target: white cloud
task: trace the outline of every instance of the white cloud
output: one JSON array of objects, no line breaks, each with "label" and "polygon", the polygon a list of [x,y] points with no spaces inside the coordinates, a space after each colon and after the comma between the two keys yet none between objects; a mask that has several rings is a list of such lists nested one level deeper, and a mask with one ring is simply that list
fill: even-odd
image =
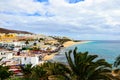
[{"label": "white cloud", "polygon": [[[17,26],[23,26],[21,27],[22,28],[18,27],[15,29],[30,28],[28,29],[29,31],[32,30],[33,32],[44,32],[42,31],[52,34],[53,34],[57,32],[59,33],[63,30],[64,33],[67,33],[63,35],[69,36],[70,34],[71,36],[72,37],[79,34],[82,36],[82,35],[86,34],[89,36],[85,36],[89,39],[93,39],[95,37],[88,37],[91,36],[104,36],[99,38],[102,38],[108,35],[117,38],[115,39],[120,39],[118,36],[113,36],[113,34],[120,34],[120,30],[119,32],[120,26],[120,5],[119,7],[120,1],[118,0],[87,0],[74,4],[70,4],[64,0],[48,0],[50,1],[46,4],[47,3],[34,2],[34,0],[1,0],[0,3],[1,7],[0,8],[0,26],[6,27],[9,28],[13,28]],[[29,16],[26,14],[36,14],[34,13],[38,13],[42,16]],[[37,30],[39,29],[43,29],[43,31],[40,30],[40,31]],[[45,14],[48,13],[47,15]]]}]

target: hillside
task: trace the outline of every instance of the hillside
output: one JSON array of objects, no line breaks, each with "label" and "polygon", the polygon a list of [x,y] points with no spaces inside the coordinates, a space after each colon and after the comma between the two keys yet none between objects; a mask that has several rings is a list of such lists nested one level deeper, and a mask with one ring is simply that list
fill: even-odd
[{"label": "hillside", "polygon": [[2,28],[0,28],[0,33],[17,33],[30,34],[34,34],[26,31],[13,30]]}]

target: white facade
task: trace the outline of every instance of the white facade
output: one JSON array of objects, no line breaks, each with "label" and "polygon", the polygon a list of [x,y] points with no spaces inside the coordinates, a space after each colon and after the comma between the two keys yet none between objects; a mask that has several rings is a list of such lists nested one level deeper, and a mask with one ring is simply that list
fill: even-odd
[{"label": "white facade", "polygon": [[11,43],[15,45],[13,46],[24,46],[26,44],[23,42],[13,42]]},{"label": "white facade", "polygon": [[37,65],[39,62],[39,58],[37,57],[22,57],[21,60],[21,64],[28,64]]},{"label": "white facade", "polygon": [[13,58],[13,53],[10,53],[0,52],[0,60],[2,58],[6,59],[10,59]]}]

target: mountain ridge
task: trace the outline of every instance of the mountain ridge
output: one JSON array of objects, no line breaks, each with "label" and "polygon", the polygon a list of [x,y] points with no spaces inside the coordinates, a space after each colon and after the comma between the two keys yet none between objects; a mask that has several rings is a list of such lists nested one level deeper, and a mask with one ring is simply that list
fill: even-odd
[{"label": "mountain ridge", "polygon": [[26,34],[34,34],[32,33],[27,31],[15,30],[3,28],[0,28],[0,33],[7,33],[5,34],[12,33],[16,33],[21,34],[19,33]]}]

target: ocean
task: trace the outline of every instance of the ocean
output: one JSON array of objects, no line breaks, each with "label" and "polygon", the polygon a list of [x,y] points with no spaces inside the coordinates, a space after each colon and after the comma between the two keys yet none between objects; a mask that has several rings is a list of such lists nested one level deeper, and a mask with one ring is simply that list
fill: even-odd
[{"label": "ocean", "polygon": [[97,58],[104,59],[108,62],[112,64],[112,62],[113,64],[115,60],[118,55],[120,55],[120,41],[113,40],[115,41],[93,41],[86,43],[74,45],[67,48],[65,48],[65,49],[60,51],[60,54],[56,55],[53,59],[53,61],[56,61],[66,63],[67,61],[65,56],[65,52],[70,51],[68,50],[72,50],[76,47],[79,49],[76,51],[80,52],[84,52],[88,51],[90,55],[91,54],[95,55],[93,54],[100,56]]}]

